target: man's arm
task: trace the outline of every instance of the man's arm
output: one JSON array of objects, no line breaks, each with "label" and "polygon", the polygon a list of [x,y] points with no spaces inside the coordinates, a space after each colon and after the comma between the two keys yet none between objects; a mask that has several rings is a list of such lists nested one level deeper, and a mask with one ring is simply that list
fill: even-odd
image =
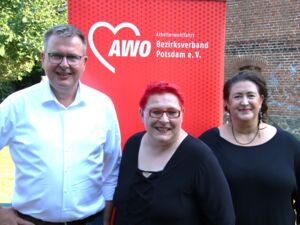
[{"label": "man's arm", "polygon": [[5,208],[0,206],[0,225],[34,225],[34,224],[21,218],[18,216],[16,211],[12,208]]},{"label": "man's arm", "polygon": [[109,118],[110,118],[111,127],[109,133],[107,134],[107,138],[104,150],[104,154],[103,169],[102,173],[103,177],[103,194],[105,199],[104,220],[104,225],[109,225],[112,215],[113,205],[113,201],[112,201],[114,193],[115,188],[117,184],[120,163],[122,154],[121,149],[121,143],[120,130],[116,113],[112,103],[111,110]]},{"label": "man's arm", "polygon": [[103,217],[103,225],[110,225],[112,213],[113,206],[113,202],[111,201],[106,201],[105,203],[105,207]]}]

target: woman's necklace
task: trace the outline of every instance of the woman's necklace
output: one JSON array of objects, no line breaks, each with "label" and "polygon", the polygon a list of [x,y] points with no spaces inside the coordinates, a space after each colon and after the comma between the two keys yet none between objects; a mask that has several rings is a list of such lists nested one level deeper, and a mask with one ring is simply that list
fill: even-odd
[{"label": "woman's necklace", "polygon": [[238,144],[243,145],[248,145],[252,143],[256,138],[259,133],[259,127],[257,127],[257,130],[254,136],[250,141],[246,143],[242,143],[239,141],[237,139],[234,132],[233,125],[231,125],[231,128],[232,134],[234,138],[234,139]]}]

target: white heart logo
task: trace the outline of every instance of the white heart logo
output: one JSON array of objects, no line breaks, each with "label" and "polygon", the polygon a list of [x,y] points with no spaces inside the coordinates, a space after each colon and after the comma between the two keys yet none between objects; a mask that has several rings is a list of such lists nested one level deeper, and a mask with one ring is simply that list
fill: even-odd
[{"label": "white heart logo", "polygon": [[99,52],[95,46],[94,42],[93,37],[95,30],[99,28],[100,27],[105,27],[112,31],[113,34],[115,34],[120,30],[124,28],[129,28],[134,31],[134,32],[136,36],[140,36],[140,33],[137,27],[131,23],[125,22],[120,24],[115,27],[114,27],[110,24],[106,22],[98,22],[91,26],[91,27],[88,34],[88,40],[92,51],[99,61],[107,68],[112,72],[115,73],[115,67],[112,66]]}]

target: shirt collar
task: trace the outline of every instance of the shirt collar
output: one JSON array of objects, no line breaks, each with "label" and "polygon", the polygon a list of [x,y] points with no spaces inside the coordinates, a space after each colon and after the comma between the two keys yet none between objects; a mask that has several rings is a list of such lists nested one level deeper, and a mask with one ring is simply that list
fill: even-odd
[{"label": "shirt collar", "polygon": [[[47,81],[42,81],[42,87],[43,91],[42,96],[42,104],[46,104],[52,102],[56,102],[54,103],[60,104],[51,89],[49,80],[45,80]],[[85,103],[84,94],[84,86],[79,80],[79,83],[75,98],[73,102],[69,107],[72,106],[83,104]]]}]

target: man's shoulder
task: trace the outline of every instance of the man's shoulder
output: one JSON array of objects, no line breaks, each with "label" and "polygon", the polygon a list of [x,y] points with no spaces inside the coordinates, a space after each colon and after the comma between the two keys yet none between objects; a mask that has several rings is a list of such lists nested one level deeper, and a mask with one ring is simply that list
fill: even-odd
[{"label": "man's shoulder", "polygon": [[107,101],[111,101],[111,98],[106,94],[99,90],[82,83],[81,82],[80,87],[81,91],[84,96],[90,99],[95,99],[93,100],[99,99],[97,100],[102,99]]},{"label": "man's shoulder", "polygon": [[45,84],[43,83],[37,83],[33,85],[17,91],[9,95],[8,97],[14,99],[24,98],[29,97],[36,96],[40,96],[42,91],[43,91]]}]

